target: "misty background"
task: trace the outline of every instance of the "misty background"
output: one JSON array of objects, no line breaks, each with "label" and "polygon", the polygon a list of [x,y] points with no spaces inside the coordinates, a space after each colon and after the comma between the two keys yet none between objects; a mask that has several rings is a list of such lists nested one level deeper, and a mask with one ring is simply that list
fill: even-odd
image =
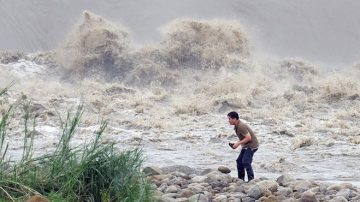
[{"label": "misty background", "polygon": [[239,21],[243,25],[258,56],[275,58],[298,57],[327,67],[334,68],[351,65],[358,62],[360,57],[360,31],[358,11],[360,7],[360,2],[355,0],[295,0],[291,1],[285,0],[227,0],[223,1],[213,0],[184,0],[180,1],[166,0],[124,0],[120,1],[110,0],[101,1],[89,0],[0,0],[0,50],[18,50],[26,52],[44,51],[53,49],[64,40],[71,29],[80,21],[83,10],[89,10],[115,23],[120,24],[128,28],[135,43],[141,45],[152,41],[157,42],[161,37],[161,28],[175,18],[210,19],[222,19]]}]

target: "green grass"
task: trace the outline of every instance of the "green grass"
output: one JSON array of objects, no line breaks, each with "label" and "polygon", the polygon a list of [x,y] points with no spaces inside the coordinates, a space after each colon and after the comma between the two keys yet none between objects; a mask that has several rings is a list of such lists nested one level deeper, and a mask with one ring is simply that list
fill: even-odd
[{"label": "green grass", "polygon": [[[0,126],[0,201],[24,201],[32,195],[38,194],[46,197],[52,201],[104,201],[108,202],[113,201],[153,201],[150,185],[146,178],[142,173],[140,169],[143,159],[141,149],[136,148],[119,152],[113,143],[102,143],[101,138],[107,126],[107,121],[102,121],[97,131],[94,132],[92,141],[78,147],[71,147],[70,142],[76,134],[84,110],[83,106],[79,106],[73,114],[69,112],[63,122],[61,119],[61,126],[62,130],[61,137],[54,152],[37,157],[32,156],[36,118],[31,111],[31,103],[25,102],[24,106],[22,106],[24,123],[24,137],[23,152],[21,160],[16,162],[10,161],[7,157],[8,144],[6,141],[6,137],[11,116],[14,116],[14,111],[16,107],[10,107],[6,112],[1,115]],[[5,94],[7,89],[0,91],[0,96]],[[28,132],[31,126],[33,132]]]}]

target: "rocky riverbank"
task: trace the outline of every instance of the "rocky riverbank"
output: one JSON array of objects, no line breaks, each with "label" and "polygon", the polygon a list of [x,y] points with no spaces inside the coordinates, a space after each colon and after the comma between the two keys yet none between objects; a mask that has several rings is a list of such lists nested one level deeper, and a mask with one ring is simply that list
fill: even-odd
[{"label": "rocky riverbank", "polygon": [[152,183],[155,190],[155,197],[162,202],[208,202],[212,201],[217,202],[251,202],[255,201],[268,202],[274,202],[278,201],[289,202],[314,202],[329,201],[333,202],[360,201],[360,189],[350,183],[342,183],[340,184],[316,182],[312,180],[296,179],[291,176],[285,175],[281,175],[275,179],[261,178],[255,179],[249,182],[245,182],[229,175],[230,171],[227,167],[221,166],[216,170],[208,169],[201,172],[186,166],[170,166],[162,168],[152,167],[146,167],[143,171],[147,174],[149,179]]}]

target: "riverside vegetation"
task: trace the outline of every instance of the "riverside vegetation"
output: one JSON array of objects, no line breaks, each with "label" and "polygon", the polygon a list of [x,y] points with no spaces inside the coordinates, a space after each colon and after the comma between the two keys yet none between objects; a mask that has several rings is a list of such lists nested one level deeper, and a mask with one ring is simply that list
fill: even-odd
[{"label": "riverside vegetation", "polygon": [[[33,144],[36,120],[36,116],[32,111],[30,102],[25,99],[14,103],[0,116],[0,201],[25,201],[32,197],[36,197],[40,200],[44,195],[43,201],[89,201],[152,201],[152,194],[149,183],[139,169],[143,160],[141,149],[137,148],[120,152],[115,147],[114,143],[102,143],[101,137],[107,125],[107,121],[102,121],[97,131],[94,132],[94,139],[90,142],[81,146],[75,147],[71,147],[71,141],[75,134],[84,110],[81,105],[76,109],[74,113],[68,112],[66,119],[60,121],[62,129],[61,137],[55,149],[52,153],[38,156],[33,155]],[[7,150],[11,140],[7,133],[10,129],[9,124],[15,116],[19,116],[18,110],[22,111],[21,115],[24,122],[24,140],[22,156],[20,160],[15,161],[10,159],[7,154]],[[7,93],[8,87],[0,91],[0,97]]]}]

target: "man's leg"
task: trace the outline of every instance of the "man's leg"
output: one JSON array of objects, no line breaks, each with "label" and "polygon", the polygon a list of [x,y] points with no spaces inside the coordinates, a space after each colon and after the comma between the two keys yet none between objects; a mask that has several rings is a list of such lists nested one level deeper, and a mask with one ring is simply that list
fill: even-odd
[{"label": "man's leg", "polygon": [[248,178],[248,181],[250,181],[254,179],[254,175],[253,170],[251,165],[254,153],[258,150],[257,149],[253,150],[251,148],[247,148],[242,159],[242,164],[243,166],[246,170]]},{"label": "man's leg", "polygon": [[242,149],[236,161],[237,163],[238,178],[244,180],[245,176],[245,169],[242,162],[243,162],[243,160],[244,154],[246,150],[244,149]]}]

